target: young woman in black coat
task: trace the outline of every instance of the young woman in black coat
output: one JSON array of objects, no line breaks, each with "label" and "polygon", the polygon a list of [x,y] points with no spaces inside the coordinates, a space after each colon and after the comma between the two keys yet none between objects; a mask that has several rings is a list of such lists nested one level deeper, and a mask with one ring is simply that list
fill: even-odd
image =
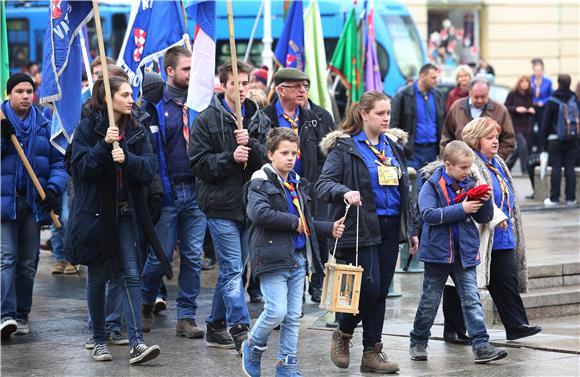
[{"label": "young woman in black coat", "polygon": [[[107,361],[112,359],[105,334],[105,289],[108,278],[120,278],[123,289],[123,312],[128,331],[131,364],[141,363],[157,357],[160,352],[158,345],[148,346],[144,344],[140,316],[141,302],[140,259],[144,253],[141,240],[143,216],[149,215],[143,208],[144,191],[157,172],[157,163],[149,138],[149,133],[132,117],[132,88],[126,79],[111,77],[110,84],[115,125],[109,127],[103,80],[95,82],[89,105],[90,113],[77,127],[72,145],[72,175],[75,194],[72,205],[66,237],[66,253],[68,259],[88,265],[87,298],[89,311],[93,324],[93,333],[95,344],[93,359],[97,361]],[[112,148],[115,141],[119,142],[119,148]]]},{"label": "young woman in black coat", "polygon": [[519,156],[522,172],[527,173],[528,157],[529,150],[528,143],[528,137],[529,137],[535,112],[532,101],[531,82],[529,76],[521,75],[512,91],[508,95],[505,102],[505,105],[510,114],[516,135],[517,145],[517,149],[506,161],[507,166],[511,170]]},{"label": "young woman in black coat", "polygon": [[350,360],[350,341],[359,322],[363,321],[363,356],[361,364],[361,372],[393,373],[399,370],[398,365],[388,359],[382,351],[381,335],[385,312],[385,301],[394,273],[400,242],[409,242],[411,251],[418,247],[417,228],[417,218],[414,204],[410,203],[407,167],[402,145],[394,135],[405,138],[407,134],[399,130],[389,130],[391,111],[390,101],[382,92],[372,91],[364,94],[358,102],[352,105],[340,130],[332,132],[323,139],[321,146],[327,158],[316,186],[316,194],[323,200],[330,203],[332,220],[337,220],[345,215],[345,200],[352,206],[345,220],[345,232],[338,244],[340,256],[348,263],[356,264],[355,246],[357,242],[356,217],[357,206],[360,213],[360,223],[358,235],[359,254],[358,263],[364,268],[358,315],[340,314],[339,325],[332,337],[331,360],[339,368],[348,368]]}]

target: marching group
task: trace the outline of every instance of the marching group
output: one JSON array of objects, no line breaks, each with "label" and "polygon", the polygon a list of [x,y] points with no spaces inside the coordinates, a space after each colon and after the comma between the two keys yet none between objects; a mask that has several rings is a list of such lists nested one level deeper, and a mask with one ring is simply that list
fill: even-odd
[{"label": "marching group", "polygon": [[[129,344],[131,365],[153,360],[161,353],[158,345],[145,345],[144,335],[154,327],[155,304],[166,294],[163,279],[172,277],[172,259],[179,252],[176,336],[205,339],[207,346],[240,351],[245,375],[259,376],[270,333],[279,326],[280,341],[276,365],[276,376],[300,376],[296,352],[307,275],[312,301],[320,301],[324,263],[328,261],[328,239],[338,239],[337,259],[363,267],[358,315],[339,313],[331,341],[330,359],[338,368],[349,368],[353,332],[362,321],[362,372],[395,373],[400,367],[385,355],[381,338],[386,302],[401,243],[409,243],[409,253],[425,263],[423,288],[410,337],[410,359],[427,360],[427,343],[442,296],[445,319],[444,340],[472,346],[476,364],[505,358],[507,352],[489,344],[478,289],[488,288],[510,340],[537,334],[542,328],[529,325],[520,295],[527,290],[526,256],[519,205],[507,160],[525,142],[518,128],[512,125],[522,113],[538,114],[538,107],[546,107],[545,141],[576,144],[576,140],[558,140],[559,104],[504,105],[489,99],[489,82],[460,67],[457,86],[447,104],[437,88],[438,68],[430,63],[422,67],[418,79],[400,90],[392,101],[382,92],[369,91],[349,107],[338,130],[330,114],[308,99],[309,77],[297,69],[283,68],[274,73],[271,103],[259,86],[267,89],[267,73],[237,62],[239,93],[235,91],[232,63],[218,67],[219,89],[207,108],[190,121],[186,102],[192,52],[180,46],[166,51],[163,62],[167,80],[149,72],[145,76],[141,106],[136,106],[126,74],[119,67],[97,58],[93,64],[94,86],[65,157],[49,144],[49,123],[31,102],[36,83],[25,73],[14,74],[8,81],[8,99],[2,105],[1,338],[27,333],[34,280],[39,259],[40,225],[50,222],[49,211],[61,212],[63,269],[86,264],[89,338],[85,345],[96,361],[112,360],[108,344]],[[220,270],[205,328],[196,323],[204,241],[210,238]],[[246,261],[251,267],[251,281],[264,299],[264,309],[252,327],[244,290]],[[15,135],[47,196],[41,199],[16,153]],[[101,62],[108,65],[114,125],[109,125]],[[570,89],[570,76],[559,75],[556,96],[576,98]],[[409,171],[417,171],[418,200],[413,199]],[[519,79],[514,96],[539,84]],[[241,102],[242,128],[236,124],[236,96]],[[566,201],[575,201],[575,188],[567,188]],[[347,206],[357,206],[357,214],[344,214]],[[127,339],[120,332],[121,317],[126,325]]]}]

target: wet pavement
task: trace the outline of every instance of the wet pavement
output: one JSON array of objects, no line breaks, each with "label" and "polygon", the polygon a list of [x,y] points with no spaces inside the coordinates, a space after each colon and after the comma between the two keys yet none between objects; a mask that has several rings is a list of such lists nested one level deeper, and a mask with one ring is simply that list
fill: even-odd
[{"label": "wet pavement", "polygon": [[[80,276],[50,276],[51,256],[49,252],[42,252],[35,286],[33,308],[30,318],[30,334],[26,336],[14,336],[1,344],[1,375],[7,376],[241,376],[240,358],[235,351],[208,348],[202,339],[188,339],[175,336],[175,309],[176,281],[168,282],[169,309],[157,317],[152,332],[144,336],[147,344],[159,344],[162,354],[154,361],[138,366],[129,366],[129,351],[127,346],[110,346],[114,361],[101,363],[92,360],[90,351],[83,349],[87,335],[86,324],[85,273]],[[502,323],[493,324],[488,328],[493,344],[507,347],[508,357],[498,362],[485,365],[474,365],[470,347],[450,345],[442,341],[442,312],[438,314],[429,346],[429,362],[410,361],[408,354],[409,335],[421,289],[422,273],[396,273],[395,288],[402,292],[402,296],[388,299],[383,334],[384,350],[391,359],[399,363],[401,376],[580,376],[580,315],[535,319],[530,322],[544,327],[543,333],[521,341],[506,341]],[[524,211],[525,230],[530,265],[561,263],[565,261],[580,262],[580,208],[554,211]],[[363,376],[359,369],[362,352],[360,328],[355,334],[351,351],[351,367],[341,371],[330,362],[329,351],[331,330],[326,328],[322,311],[308,299],[304,309],[305,315],[301,324],[298,358],[302,374],[306,376]],[[202,291],[198,300],[197,324],[203,324],[211,306],[212,290],[216,277],[216,270],[202,273]],[[263,357],[263,376],[273,376],[278,336],[275,330],[269,342],[270,349]],[[252,320],[256,319],[261,309],[261,304],[249,304]]]}]

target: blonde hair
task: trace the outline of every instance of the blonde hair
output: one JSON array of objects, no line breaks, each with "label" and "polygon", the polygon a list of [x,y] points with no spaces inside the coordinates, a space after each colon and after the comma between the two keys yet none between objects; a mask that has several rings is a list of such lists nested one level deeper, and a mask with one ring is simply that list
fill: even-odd
[{"label": "blonde hair", "polygon": [[464,141],[454,140],[447,144],[444,149],[442,154],[442,158],[444,162],[448,162],[454,165],[464,161],[473,161],[475,157],[472,150]]},{"label": "blonde hair", "polygon": [[250,89],[248,93],[248,98],[249,98],[256,102],[259,108],[261,109],[269,105],[268,100],[266,93],[261,89]]},{"label": "blonde hair", "polygon": [[467,145],[473,149],[478,150],[480,149],[480,139],[488,135],[494,130],[496,130],[501,134],[501,126],[494,120],[488,117],[481,117],[475,119],[471,121],[466,125],[462,131],[462,139]]},{"label": "blonde hair", "polygon": [[463,64],[465,65],[461,65],[457,66],[454,72],[454,76],[457,83],[457,80],[460,73],[467,73],[469,77],[469,80],[472,80],[474,76],[473,74],[473,70],[467,65]]}]

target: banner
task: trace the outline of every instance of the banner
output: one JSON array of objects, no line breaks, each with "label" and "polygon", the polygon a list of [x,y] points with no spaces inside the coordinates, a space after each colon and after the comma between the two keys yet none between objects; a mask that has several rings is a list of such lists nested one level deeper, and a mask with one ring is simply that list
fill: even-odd
[{"label": "banner", "polygon": [[274,54],[274,58],[277,64],[283,67],[290,67],[299,69],[303,71],[305,67],[304,46],[304,22],[303,5],[302,1],[293,1],[291,5],[280,37],[277,43]]}]

